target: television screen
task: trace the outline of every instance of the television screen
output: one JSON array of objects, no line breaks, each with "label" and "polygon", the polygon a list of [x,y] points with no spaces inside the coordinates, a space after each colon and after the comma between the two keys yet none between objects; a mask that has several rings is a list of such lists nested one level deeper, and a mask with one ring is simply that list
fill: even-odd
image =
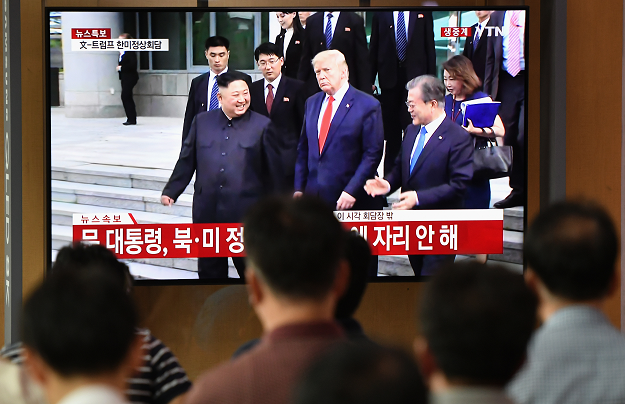
[{"label": "television screen", "polygon": [[422,280],[445,261],[471,259],[502,263],[519,272],[523,269],[522,248],[526,200],[525,106],[527,101],[527,8],[484,10],[429,7],[404,9],[352,8],[329,12],[324,10],[222,9],[48,9],[49,23],[48,93],[49,111],[51,260],[59,249],[73,241],[104,244],[127,262],[134,277],[141,282],[202,283],[239,283],[244,263],[244,230],[240,224],[247,208],[264,195],[317,195],[335,210],[337,218],[367,239],[376,257],[370,268],[371,281]]}]

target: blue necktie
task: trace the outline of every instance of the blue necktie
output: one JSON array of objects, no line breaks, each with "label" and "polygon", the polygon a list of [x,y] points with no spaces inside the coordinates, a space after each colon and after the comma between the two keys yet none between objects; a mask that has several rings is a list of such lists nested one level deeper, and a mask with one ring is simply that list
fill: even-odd
[{"label": "blue necktie", "polygon": [[211,90],[211,94],[209,106],[209,111],[211,110],[218,109],[219,107],[219,102],[217,97],[218,91],[218,86],[216,80],[216,76],[215,78],[212,89]]},{"label": "blue necktie", "polygon": [[400,61],[405,61],[406,58],[407,40],[405,25],[405,21],[404,12],[400,11],[399,10],[397,20],[397,31],[396,35],[397,39],[397,54]]},{"label": "blue necktie", "polygon": [[473,50],[475,50],[477,46],[480,39],[481,33],[481,22],[480,24],[479,22],[478,27],[476,27],[476,33],[475,38],[473,44]]},{"label": "blue necktie", "polygon": [[330,50],[332,39],[332,25],[331,21],[332,17],[332,13],[329,13],[327,17],[328,19],[325,30],[326,44],[326,48]]},{"label": "blue necktie", "polygon": [[417,146],[413,155],[410,162],[410,174],[412,174],[413,170],[420,155],[424,147],[424,143],[425,137],[427,132],[425,126],[422,126],[419,135]]}]

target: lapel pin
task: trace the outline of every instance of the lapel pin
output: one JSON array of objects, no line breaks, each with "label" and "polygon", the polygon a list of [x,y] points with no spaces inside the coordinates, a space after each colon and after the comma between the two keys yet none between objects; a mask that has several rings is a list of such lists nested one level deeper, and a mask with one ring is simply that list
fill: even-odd
[{"label": "lapel pin", "polygon": [[300,42],[301,41],[297,40],[295,42],[296,46],[298,44],[300,44]]},{"label": "lapel pin", "polygon": [[351,31],[351,28],[349,27],[345,27],[345,31],[347,32]]},{"label": "lapel pin", "polygon": [[418,14],[418,18],[424,18],[424,15],[422,14]]},{"label": "lapel pin", "polygon": [[393,26],[394,25],[390,25],[389,29],[390,27],[392,30]]},{"label": "lapel pin", "polygon": [[289,102],[290,101],[288,97],[284,97],[283,100],[285,102]]},{"label": "lapel pin", "polygon": [[346,108],[349,108],[351,106],[348,104],[346,104]]},{"label": "lapel pin", "polygon": [[437,137],[441,140],[443,139],[442,136]]}]

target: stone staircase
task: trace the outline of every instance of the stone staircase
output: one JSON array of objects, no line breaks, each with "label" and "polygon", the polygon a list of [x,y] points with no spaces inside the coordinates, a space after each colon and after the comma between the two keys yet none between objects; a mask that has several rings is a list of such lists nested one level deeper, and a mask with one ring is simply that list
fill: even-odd
[{"label": "stone staircase", "polygon": [[[191,223],[191,212],[193,184],[190,184],[173,207],[161,206],[160,196],[170,174],[170,170],[133,168],[92,164],[83,167],[56,165],[51,168],[51,192],[52,248],[54,252],[71,242],[72,213],[108,212],[113,213],[131,213],[139,223]],[[132,272],[137,278],[156,279],[197,279],[197,259],[166,259],[136,259],[128,262]],[[523,208],[505,209],[504,216],[504,253],[499,255],[491,255],[489,260],[502,262],[520,272],[522,268]],[[388,275],[413,275],[406,256],[381,256],[380,261],[380,273]],[[230,277],[239,277],[232,267],[230,273]]]}]

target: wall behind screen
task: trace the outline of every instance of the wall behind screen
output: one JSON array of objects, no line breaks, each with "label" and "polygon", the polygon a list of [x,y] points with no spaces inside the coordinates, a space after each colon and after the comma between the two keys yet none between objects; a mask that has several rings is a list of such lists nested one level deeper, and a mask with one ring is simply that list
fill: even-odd
[{"label": "wall behind screen", "polygon": [[[143,325],[148,327],[174,351],[193,379],[204,369],[227,359],[240,343],[259,335],[260,325],[249,307],[243,286],[161,286],[136,288],[135,295],[142,315]],[[22,4],[22,46],[24,171],[24,244],[29,247],[24,253],[24,289],[27,293],[43,276],[46,259],[45,222],[46,202],[44,192],[47,182],[45,166],[44,43],[42,30],[43,6],[115,7],[120,6],[169,6],[170,1],[118,0],[24,0]],[[620,166],[595,164],[600,157],[599,151],[590,151],[595,158],[584,157],[578,161],[572,161],[568,157],[588,152],[591,139],[577,124],[581,116],[602,116],[592,122],[594,133],[609,133],[620,120],[620,114],[605,113],[606,103],[620,112],[622,98],[616,93],[599,103],[583,102],[586,93],[602,87],[606,78],[587,74],[586,69],[572,68],[567,73],[573,85],[568,87],[579,103],[568,114],[567,177],[571,179],[570,188],[600,197],[606,195],[613,218],[619,219],[620,193]],[[416,304],[421,288],[421,284],[374,284],[369,287],[357,316],[362,322],[366,332],[377,340],[391,342],[409,348],[416,331]],[[621,37],[622,13],[609,13],[610,24],[605,23],[606,9],[621,9],[623,1],[608,0],[612,8],[597,8],[571,1],[568,7],[569,15],[584,21],[585,30],[576,35],[576,42],[569,41],[568,48],[575,46],[593,53],[584,55],[589,64],[602,66],[601,71],[621,72],[621,45],[614,42],[614,55],[596,48],[594,43]],[[540,1],[438,1],[443,6],[530,5],[530,68],[528,138],[529,155],[537,159],[539,151],[539,31]],[[528,176],[529,186],[528,217],[532,217],[538,210],[539,165],[530,163]],[[253,1],[211,1],[213,6],[267,6],[284,7],[293,4],[288,1],[257,2]],[[373,0],[371,6],[416,6],[419,2]],[[611,140],[599,149],[620,163],[619,147],[614,147]],[[619,324],[620,308],[617,301],[607,310],[615,324]],[[580,165],[588,174],[575,179],[572,165]],[[298,5],[323,6],[332,2],[298,2]],[[195,6],[197,1],[176,2],[177,7]],[[358,6],[359,1],[342,1],[342,6]],[[620,124],[614,136],[620,140]]]}]

